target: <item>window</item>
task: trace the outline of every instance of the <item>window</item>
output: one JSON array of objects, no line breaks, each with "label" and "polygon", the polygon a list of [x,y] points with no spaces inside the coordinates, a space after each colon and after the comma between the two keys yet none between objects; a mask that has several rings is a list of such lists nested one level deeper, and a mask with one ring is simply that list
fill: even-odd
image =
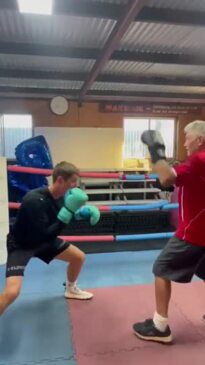
[{"label": "window", "polygon": [[33,137],[32,116],[30,115],[1,115],[0,118],[0,155],[11,159],[15,158],[15,149],[18,144],[27,139]]},{"label": "window", "polygon": [[174,157],[175,129],[175,119],[143,118],[124,118],[124,154],[123,159],[134,158],[145,158],[148,156],[148,152],[147,148],[141,141],[141,135],[144,130],[154,129],[160,132],[165,142],[166,148],[166,155],[169,159]]}]

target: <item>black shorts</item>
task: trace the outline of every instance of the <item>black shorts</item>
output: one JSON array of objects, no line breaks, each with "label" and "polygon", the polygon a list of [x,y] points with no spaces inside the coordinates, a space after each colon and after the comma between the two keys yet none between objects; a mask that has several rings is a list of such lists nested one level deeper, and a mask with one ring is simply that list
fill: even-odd
[{"label": "black shorts", "polygon": [[156,260],[153,266],[153,272],[155,276],[163,278],[172,281],[180,283],[187,283],[191,281],[193,276],[196,275],[201,279],[205,280],[205,247],[193,245],[185,241],[181,240],[176,237],[172,237],[168,242]]},{"label": "black shorts", "polygon": [[30,259],[34,257],[38,258],[44,262],[48,264],[58,255],[68,248],[70,244],[68,242],[64,241],[59,238],[55,238],[53,241],[42,243],[41,247],[28,249],[20,247],[16,244],[14,237],[8,234],[7,241],[7,253],[8,253],[6,269],[6,277],[17,276],[24,276],[24,271]]}]

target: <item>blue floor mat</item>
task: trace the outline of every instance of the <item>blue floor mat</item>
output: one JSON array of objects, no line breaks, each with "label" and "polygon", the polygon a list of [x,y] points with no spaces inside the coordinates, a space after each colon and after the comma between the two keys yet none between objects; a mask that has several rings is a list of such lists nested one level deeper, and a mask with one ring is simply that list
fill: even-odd
[{"label": "blue floor mat", "polygon": [[108,253],[95,254],[87,256],[86,263],[81,274],[79,282],[84,287],[95,288],[99,287],[118,286],[140,284],[144,284],[153,282],[152,266],[155,259],[158,255],[160,251],[153,250],[155,251],[126,252],[112,253],[106,254]]},{"label": "blue floor mat", "polygon": [[[62,365],[76,365],[71,339],[71,329],[69,323],[68,312],[66,302],[63,297],[63,283],[65,279],[66,264],[59,261],[52,262],[49,266],[36,259],[30,262],[26,272],[21,296],[8,310],[0,319],[0,365],[45,365],[49,364]],[[152,265],[159,251],[142,251],[140,252],[133,252],[107,253],[87,255],[87,259],[79,279],[80,286],[87,288],[118,286],[149,283],[153,281],[152,269]],[[0,266],[0,290],[3,287],[5,266]]]},{"label": "blue floor mat", "polygon": [[0,365],[26,365],[53,363],[57,365],[67,364],[70,359],[70,364],[74,365],[73,356],[73,350],[71,342],[71,336],[68,323],[68,313],[66,303],[62,296],[54,295],[46,295],[42,294],[22,294],[21,298],[17,301],[10,308],[0,319]]}]

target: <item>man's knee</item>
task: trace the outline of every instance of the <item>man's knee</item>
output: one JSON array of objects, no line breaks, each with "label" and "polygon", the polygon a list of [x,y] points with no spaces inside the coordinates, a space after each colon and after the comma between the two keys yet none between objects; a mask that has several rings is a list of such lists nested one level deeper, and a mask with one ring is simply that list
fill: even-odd
[{"label": "man's knee", "polygon": [[83,264],[85,260],[85,253],[81,251],[77,253],[73,258],[73,260],[79,263]]},{"label": "man's knee", "polygon": [[56,258],[70,263],[83,264],[83,263],[85,260],[85,256],[84,252],[79,249],[75,246],[74,245],[70,245],[67,249],[57,256]]}]

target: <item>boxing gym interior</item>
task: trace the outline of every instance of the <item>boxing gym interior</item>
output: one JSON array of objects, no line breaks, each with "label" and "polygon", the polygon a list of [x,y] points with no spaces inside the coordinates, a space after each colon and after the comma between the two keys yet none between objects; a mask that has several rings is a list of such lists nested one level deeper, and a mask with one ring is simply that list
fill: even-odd
[{"label": "boxing gym interior", "polygon": [[166,148],[166,156],[169,166],[176,166],[186,160],[184,128],[195,120],[205,121],[205,0],[196,0],[0,0],[0,292],[4,289],[7,254],[6,239],[10,226],[15,222],[23,197],[33,189],[49,185],[53,167],[60,161],[69,161],[80,169],[78,185],[88,196],[88,204],[96,206],[101,214],[97,224],[91,225],[88,219],[74,220],[62,230],[61,236],[82,250],[87,256],[78,280],[79,287],[94,293],[93,300],[84,301],[65,299],[66,263],[54,260],[48,265],[34,257],[26,269],[21,295],[0,317],[0,365],[133,365],[137,364],[202,365],[205,355],[205,322],[201,319],[205,313],[205,284],[195,276],[190,284],[173,283],[169,314],[169,322],[175,342],[169,346],[151,341],[142,341],[133,334],[132,325],[152,316],[155,310],[155,290],[152,269],[154,261],[178,227],[179,215],[178,188],[161,186],[148,150],[140,139],[144,130],[157,130],[162,134]]}]

